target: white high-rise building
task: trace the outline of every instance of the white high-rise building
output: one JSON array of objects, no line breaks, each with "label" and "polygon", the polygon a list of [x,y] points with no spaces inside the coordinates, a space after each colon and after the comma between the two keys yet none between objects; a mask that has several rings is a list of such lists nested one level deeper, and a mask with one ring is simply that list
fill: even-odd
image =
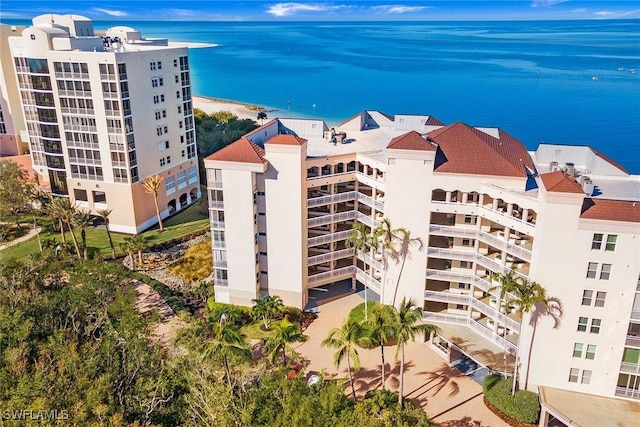
[{"label": "white high-rise building", "polygon": [[[528,152],[522,143],[499,128],[473,127],[460,122],[447,126],[430,116],[398,115],[392,118],[376,111],[366,111],[332,129],[316,119],[275,119],[205,159],[210,207],[216,301],[249,305],[262,292],[279,295],[288,304],[304,308],[312,290],[347,279],[378,295],[384,303],[397,304],[406,296],[424,308],[424,321],[438,325],[442,331],[432,339],[432,346],[450,361],[462,354],[493,370],[513,372],[517,354],[520,387],[540,391],[544,410],[541,425],[554,418],[566,424],[592,414],[579,406],[565,403],[580,392],[601,403],[621,402],[640,411],[640,392],[640,178],[590,147],[541,144],[535,152]],[[515,276],[542,284],[553,303],[548,311],[536,309],[521,316],[510,302],[501,300],[496,275],[512,272]],[[395,242],[396,258],[378,248],[358,253],[344,245],[356,221],[371,231],[386,221],[408,232]]]},{"label": "white high-rise building", "polygon": [[34,169],[49,184],[54,195],[67,196],[80,207],[91,210],[112,209],[110,220],[112,230],[127,233],[138,233],[157,222],[153,195],[145,193],[141,183],[147,176],[159,174],[165,180],[158,194],[158,203],[163,216],[185,207],[200,196],[188,55],[187,47],[172,44],[165,39],[147,39],[131,27],[117,26],[101,32],[94,31],[92,20],[81,16],[47,14],[33,18],[33,25],[25,29],[19,37],[8,37],[17,78],[27,137]]}]

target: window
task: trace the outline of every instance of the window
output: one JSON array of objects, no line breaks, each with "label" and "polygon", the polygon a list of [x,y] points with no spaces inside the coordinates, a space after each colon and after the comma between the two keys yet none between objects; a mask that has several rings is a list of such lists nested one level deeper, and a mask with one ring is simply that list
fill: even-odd
[{"label": "window", "polygon": [[165,179],[166,193],[167,195],[171,194],[175,192],[175,178],[172,176],[170,176]]},{"label": "window", "polygon": [[197,176],[197,171],[196,166],[191,166],[188,170],[188,180],[189,184],[191,184],[197,182],[198,177]]},{"label": "window", "polygon": [[92,191],[92,194],[94,203],[106,203],[106,193],[101,191]]},{"label": "window", "polygon": [[163,79],[161,76],[159,79],[158,77],[158,82],[159,86],[163,86]]},{"label": "window", "polygon": [[179,114],[182,113],[182,108],[179,104],[179,106],[177,106],[177,109]]},{"label": "window", "polygon": [[458,288],[461,289],[467,289],[467,284],[465,283],[459,282],[458,284]]},{"label": "window", "polygon": [[601,319],[592,319],[590,331],[590,333],[597,334],[599,334],[600,329],[601,325]]},{"label": "window", "polygon": [[604,307],[605,303],[606,296],[606,292],[599,291],[596,293],[595,306],[596,307]]},{"label": "window", "polygon": [[611,264],[602,264],[600,275],[600,280],[609,280],[610,275],[611,271]]},{"label": "window", "polygon": [[173,66],[176,67],[178,66],[178,62],[177,59],[174,59],[173,62]]},{"label": "window", "polygon": [[179,121],[179,128],[182,129],[183,127],[183,121]]},{"label": "window", "polygon": [[466,261],[460,261],[460,267],[463,268],[468,268],[468,262]]},{"label": "window", "polygon": [[603,236],[603,234],[597,233],[596,232],[593,236],[592,245],[591,249],[594,250],[600,250],[602,246]]},{"label": "window", "polygon": [[153,99],[154,104],[158,104],[160,102],[159,97],[159,95],[155,95],[154,94]]},{"label": "window", "polygon": [[156,70],[156,62],[152,61],[151,63],[150,61],[150,70],[152,71]]},{"label": "window", "polygon": [[580,358],[582,357],[583,349],[583,344],[581,343],[576,343],[574,344],[573,357],[576,358]]},{"label": "window", "polygon": [[158,142],[158,151],[161,152],[165,150],[165,143],[163,142]]},{"label": "window", "polygon": [[157,63],[157,69],[160,70],[162,69],[162,63],[163,62],[159,61]]},{"label": "window", "polygon": [[181,98],[180,91],[176,91],[176,98],[179,99]]},{"label": "window", "polygon": [[163,94],[160,95],[160,100],[161,102],[165,102],[165,95]]},{"label": "window", "polygon": [[471,246],[471,240],[469,239],[462,239],[462,246]]},{"label": "window", "polygon": [[580,331],[584,332],[587,330],[588,322],[588,318],[586,317],[579,317],[579,320],[577,330]]},{"label": "window", "polygon": [[593,360],[595,359],[596,349],[597,348],[596,345],[592,345],[590,343],[587,347],[585,357],[585,359],[589,360]]},{"label": "window", "polygon": [[155,118],[156,120],[160,120],[161,118],[161,111],[157,110],[159,111],[155,111]]},{"label": "window", "polygon": [[168,126],[166,125],[162,127],[164,128],[163,129],[164,133],[168,133]]},{"label": "window", "polygon": [[157,78],[153,78],[151,79],[152,87],[154,88],[158,87],[158,80]]},{"label": "window", "polygon": [[186,171],[179,171],[177,175],[178,189],[182,189],[183,188],[187,185],[186,180]]},{"label": "window", "polygon": [[162,112],[162,118],[166,118],[167,117],[167,113],[165,109],[163,109]]},{"label": "window", "polygon": [[88,201],[87,191],[86,190],[78,189],[74,189],[74,197],[76,201]]},{"label": "window", "polygon": [[167,149],[169,149],[170,145],[169,141],[168,140],[164,142],[166,150]]},{"label": "window", "polygon": [[163,156],[161,159],[160,157],[159,163],[160,161],[160,165],[161,167],[166,165],[166,160]]},{"label": "window", "polygon": [[579,369],[575,368],[572,368],[570,369],[569,382],[576,383],[578,382],[579,374]]},{"label": "window", "polygon": [[584,384],[590,384],[591,377],[592,373],[592,371],[588,370],[583,370],[582,374],[581,383]]},{"label": "window", "polygon": [[179,83],[179,77],[176,73],[175,78],[175,83]]},{"label": "window", "polygon": [[589,290],[584,290],[582,300],[582,305],[585,306],[590,306],[592,301],[593,293],[593,291]]},{"label": "window", "polygon": [[171,163],[171,157],[169,156],[167,156],[166,159],[167,164]]},{"label": "window", "polygon": [[163,130],[162,126],[159,126],[156,128],[157,136],[162,136],[163,134]]},{"label": "window", "polygon": [[470,215],[465,215],[464,219],[464,223],[467,224],[471,224],[472,222],[472,216]]},{"label": "window", "polygon": [[615,248],[617,240],[617,235],[608,235],[607,238],[605,249],[605,251],[615,251]]},{"label": "window", "polygon": [[598,264],[597,263],[589,262],[588,264],[588,268],[586,277],[589,278],[595,278],[597,273]]},{"label": "window", "polygon": [[185,150],[181,150],[181,157],[183,157],[183,159],[186,155]]}]

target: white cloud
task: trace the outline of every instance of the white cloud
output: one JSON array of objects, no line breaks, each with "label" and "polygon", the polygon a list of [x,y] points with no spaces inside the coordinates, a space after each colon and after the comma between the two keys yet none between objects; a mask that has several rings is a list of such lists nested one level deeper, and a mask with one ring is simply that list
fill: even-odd
[{"label": "white cloud", "polygon": [[128,13],[118,10],[99,8],[92,8],[93,11],[109,15],[109,16],[120,17],[128,16]]},{"label": "white cloud", "polygon": [[286,3],[280,3],[267,7],[267,13],[280,17],[290,16],[299,12],[319,12],[334,11],[346,7],[346,6],[315,3],[303,3],[290,2]]},{"label": "white cloud", "polygon": [[555,5],[569,1],[570,0],[533,0],[531,4],[532,7],[550,7]]},{"label": "white cloud", "polygon": [[574,13],[582,13],[587,12],[587,9],[585,8],[580,8],[572,10],[569,12]]},{"label": "white cloud", "polygon": [[640,10],[630,10],[626,11],[599,11],[593,14],[598,18],[614,18],[635,17],[640,16]]},{"label": "white cloud", "polygon": [[408,13],[417,12],[425,9],[432,8],[429,6],[417,6],[395,5],[382,5],[378,6],[375,6],[371,8],[377,12],[392,14],[395,13],[401,14],[402,13]]}]

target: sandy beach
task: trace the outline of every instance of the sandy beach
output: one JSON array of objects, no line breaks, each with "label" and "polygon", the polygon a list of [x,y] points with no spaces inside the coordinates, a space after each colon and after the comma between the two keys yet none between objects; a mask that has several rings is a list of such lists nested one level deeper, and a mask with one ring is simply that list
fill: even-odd
[{"label": "sandy beach", "polygon": [[235,115],[241,119],[250,119],[256,121],[258,112],[261,111],[265,111],[270,119],[277,110],[269,110],[264,107],[236,101],[198,96],[192,97],[194,108],[200,109],[208,114],[219,111],[228,111]]}]

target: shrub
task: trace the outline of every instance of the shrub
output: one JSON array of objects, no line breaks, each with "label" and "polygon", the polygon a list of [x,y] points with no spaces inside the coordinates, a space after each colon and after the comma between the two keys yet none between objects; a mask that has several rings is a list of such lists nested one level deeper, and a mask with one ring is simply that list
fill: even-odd
[{"label": "shrub", "polygon": [[538,397],[535,393],[524,390],[520,390],[516,391],[515,395],[511,396],[513,381],[512,377],[505,379],[499,374],[494,374],[486,377],[483,383],[483,392],[486,400],[497,409],[506,415],[518,421],[534,424],[538,422],[540,411],[540,406]]},{"label": "shrub", "polygon": [[202,281],[211,275],[212,271],[212,254],[210,241],[207,240],[197,244],[188,249],[182,258],[167,268],[173,274],[177,275],[184,281],[192,283]]},{"label": "shrub", "polygon": [[250,308],[236,305],[215,302],[211,297],[207,301],[207,306],[209,310],[208,319],[213,322],[218,322],[223,314],[226,316],[226,321],[234,324],[239,327],[243,326],[251,321],[251,314]]}]

